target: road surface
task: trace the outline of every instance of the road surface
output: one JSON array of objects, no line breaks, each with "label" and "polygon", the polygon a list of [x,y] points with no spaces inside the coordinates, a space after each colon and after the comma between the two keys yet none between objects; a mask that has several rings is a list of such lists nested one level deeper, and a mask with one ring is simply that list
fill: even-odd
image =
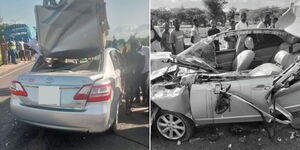
[{"label": "road surface", "polygon": [[148,129],[148,115],[144,112],[146,108],[135,108],[133,113],[129,115],[125,115],[124,110],[124,106],[122,103],[120,107],[118,131],[115,133],[109,132],[93,134],[76,132],[71,132],[49,129],[33,126],[19,121],[10,113],[9,104],[9,86],[11,81],[19,75],[26,72],[31,68],[31,64],[20,67],[9,72],[0,74],[0,150],[66,150],[80,150],[84,149],[91,150],[148,150],[148,136],[149,138]]}]

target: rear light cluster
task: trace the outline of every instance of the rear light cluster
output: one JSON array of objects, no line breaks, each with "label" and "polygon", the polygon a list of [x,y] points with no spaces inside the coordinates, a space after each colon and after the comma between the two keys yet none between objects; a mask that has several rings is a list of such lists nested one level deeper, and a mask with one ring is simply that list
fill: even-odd
[{"label": "rear light cluster", "polygon": [[74,97],[74,100],[87,100],[87,102],[93,102],[106,101],[110,99],[111,97],[112,90],[112,86],[111,84],[97,85],[93,85],[89,84],[87,85],[83,85]]},{"label": "rear light cluster", "polygon": [[16,81],[12,81],[11,87],[10,88],[11,94],[18,96],[28,96],[27,92],[26,91],[20,82]]}]

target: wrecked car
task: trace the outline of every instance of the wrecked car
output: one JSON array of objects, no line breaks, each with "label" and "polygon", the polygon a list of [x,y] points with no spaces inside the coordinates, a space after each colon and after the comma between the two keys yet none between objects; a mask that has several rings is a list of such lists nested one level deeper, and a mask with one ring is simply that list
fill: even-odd
[{"label": "wrecked car", "polygon": [[108,26],[106,15],[105,2],[102,0],[65,0],[54,7],[45,6],[36,6],[36,15],[40,45],[43,56],[37,59],[30,72],[19,76],[13,81],[10,88],[11,92],[10,109],[17,119],[30,124],[50,128],[66,130],[89,132],[103,132],[109,129],[115,129],[118,118],[118,110],[122,89],[121,80],[120,53],[114,49],[104,49]]},{"label": "wrecked car", "polygon": [[[263,121],[267,124],[273,122],[292,125],[293,127],[298,128],[298,121],[294,114],[300,111],[300,103],[299,99],[300,91],[300,62],[298,57],[300,54],[300,43],[299,28],[293,32],[283,29],[251,29],[227,31],[208,37],[193,45],[186,50],[166,61],[173,65],[151,72],[152,127],[163,137],[169,140],[182,140],[189,139],[193,134],[195,127],[203,125],[225,123],[250,122]],[[220,46],[220,51],[215,51],[215,46]],[[215,45],[213,41],[218,41],[219,45]],[[290,26],[297,26],[296,23]]]}]

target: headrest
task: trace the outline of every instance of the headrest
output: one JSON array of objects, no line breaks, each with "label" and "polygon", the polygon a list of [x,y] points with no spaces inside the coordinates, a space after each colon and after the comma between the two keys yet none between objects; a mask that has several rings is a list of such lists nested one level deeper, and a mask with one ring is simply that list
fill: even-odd
[{"label": "headrest", "polygon": [[296,43],[298,40],[299,39],[293,36],[288,36],[286,40],[287,43],[292,44]]},{"label": "headrest", "polygon": [[288,42],[283,42],[282,44],[281,42],[279,49],[282,50],[288,50],[291,45],[292,44],[286,43]]},{"label": "headrest", "polygon": [[274,60],[277,64],[283,65],[284,61],[286,61],[287,57],[288,59],[289,53],[287,51],[281,50],[275,55]]},{"label": "headrest", "polygon": [[251,51],[254,47],[254,45],[252,37],[248,37],[250,36],[246,37],[245,42],[245,46],[247,49],[251,49]]}]

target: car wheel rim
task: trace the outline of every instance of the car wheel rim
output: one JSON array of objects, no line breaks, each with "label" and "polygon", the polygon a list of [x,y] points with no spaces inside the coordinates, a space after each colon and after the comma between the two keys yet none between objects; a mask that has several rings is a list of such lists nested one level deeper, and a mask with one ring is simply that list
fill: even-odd
[{"label": "car wheel rim", "polygon": [[157,121],[157,126],[159,133],[168,139],[175,140],[177,140],[183,137],[185,133],[186,129],[186,127],[182,120],[178,117],[171,114],[164,114],[159,117]]}]

